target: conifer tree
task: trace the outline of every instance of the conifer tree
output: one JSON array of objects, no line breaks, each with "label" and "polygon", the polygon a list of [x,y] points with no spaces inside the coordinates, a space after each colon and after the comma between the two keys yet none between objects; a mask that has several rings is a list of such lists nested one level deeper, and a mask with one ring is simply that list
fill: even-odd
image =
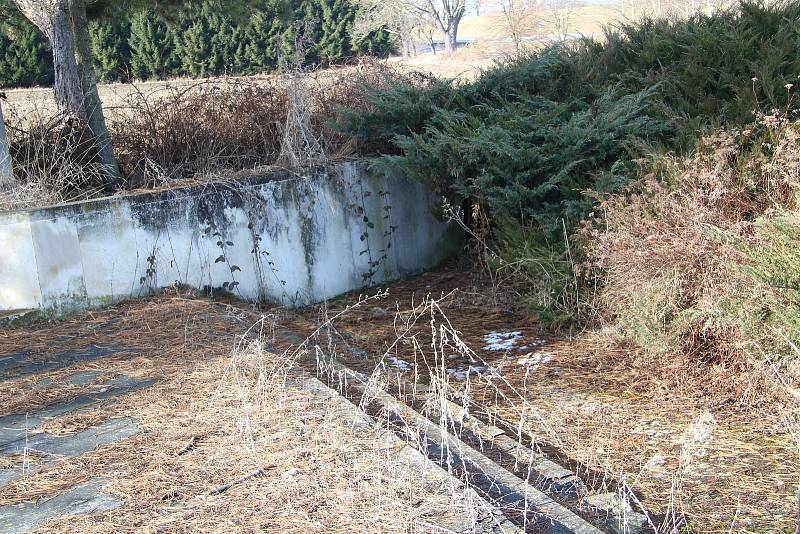
[{"label": "conifer tree", "polygon": [[195,7],[183,9],[176,25],[174,44],[176,58],[183,72],[194,77],[203,77],[224,73],[229,70],[230,62],[236,50],[235,34],[232,22],[228,16],[224,14],[224,7],[218,2],[204,2],[199,10]]},{"label": "conifer tree", "polygon": [[215,75],[228,74],[234,74],[234,56],[241,34],[238,30],[229,16],[225,14],[220,3],[208,3],[203,6],[204,15],[207,21],[210,40],[210,73]]},{"label": "conifer tree", "polygon": [[355,18],[356,11],[353,5],[346,0],[319,0],[320,25],[320,37],[318,49],[321,62],[328,65],[338,63],[350,56],[353,48],[350,38],[350,34]]},{"label": "conifer tree", "polygon": [[130,70],[135,78],[144,80],[161,77],[168,73],[171,61],[172,41],[169,29],[165,21],[152,10],[145,9],[137,12],[131,17],[129,44],[131,58],[130,63]]},{"label": "conifer tree", "polygon": [[385,28],[370,31],[367,35],[353,41],[352,46],[353,54],[357,56],[368,56],[380,58],[385,58],[390,56],[396,49],[396,42],[394,36]]},{"label": "conifer tree", "polygon": [[[381,27],[354,39],[353,32],[358,5],[354,0],[245,0],[230,2],[220,0],[147,2],[133,1],[132,7],[107,0],[95,0],[87,4],[92,62],[100,81],[114,81],[131,77],[142,79],[164,78],[169,75],[201,77],[224,74],[244,75],[273,72],[285,64],[298,62],[295,49],[299,43],[302,50],[301,63],[308,67],[338,63],[352,55],[366,54],[384,57],[393,50],[393,36]],[[46,40],[25,17],[18,16],[19,20],[0,21],[0,84],[4,86],[21,86],[52,83],[54,71]]]},{"label": "conifer tree", "polygon": [[256,74],[276,71],[282,58],[292,53],[292,44],[288,31],[293,14],[288,3],[283,0],[277,0],[265,4],[262,8],[251,15],[243,37],[243,41],[237,53],[241,57],[237,62],[243,74]]},{"label": "conifer tree", "polygon": [[13,36],[0,35],[0,87],[25,87],[50,84],[53,80],[53,71],[49,53],[46,42],[39,32],[31,24],[24,24],[14,28]]},{"label": "conifer tree", "polygon": [[174,33],[175,37],[174,44],[176,60],[181,71],[193,77],[203,77],[208,75],[210,70],[210,62],[211,48],[208,38],[208,29],[203,17],[188,17],[178,26],[178,30]]},{"label": "conifer tree", "polygon": [[125,23],[116,23],[106,20],[96,20],[90,22],[89,30],[91,41],[91,47],[99,80],[105,82],[116,81],[124,78],[130,61],[128,47],[128,29]]},{"label": "conifer tree", "polygon": [[319,66],[320,60],[318,45],[322,37],[320,22],[322,18],[322,10],[318,0],[302,0],[295,9],[294,16],[294,21],[287,29],[283,36],[283,46],[291,52],[284,57],[290,57],[300,43],[303,54],[303,64],[310,67]]}]

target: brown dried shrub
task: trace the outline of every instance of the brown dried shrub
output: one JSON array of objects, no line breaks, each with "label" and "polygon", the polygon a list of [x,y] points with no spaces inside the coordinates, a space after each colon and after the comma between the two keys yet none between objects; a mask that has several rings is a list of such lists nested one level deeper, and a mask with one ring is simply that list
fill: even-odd
[{"label": "brown dried shrub", "polygon": [[[365,62],[355,66],[317,73],[301,73],[303,92],[285,77],[251,79],[225,78],[186,85],[160,86],[148,92],[136,91],[116,106],[107,108],[115,152],[125,179],[124,190],[156,188],[186,179],[216,179],[224,175],[265,166],[291,163],[279,159],[294,115],[309,118],[305,133],[322,154],[297,155],[293,160],[310,163],[340,159],[353,155],[357,148],[352,136],[332,127],[343,109],[359,109],[368,105],[365,96],[368,86],[392,83],[407,75],[379,62]],[[0,209],[25,208],[107,194],[91,144],[78,138],[56,118],[41,116],[34,120],[16,121],[10,116],[8,122],[18,186],[0,199]],[[306,145],[300,142],[294,149],[303,151]]]},{"label": "brown dried shrub", "polygon": [[797,196],[800,191],[800,125],[782,118],[762,117],[757,125],[745,130],[718,133],[701,141],[695,153],[689,157],[657,156],[642,165],[643,176],[628,193],[607,197],[602,204],[603,217],[587,224],[582,233],[591,244],[589,253],[594,265],[604,273],[605,282],[602,297],[604,316],[613,333],[657,354],[687,357],[697,365],[718,364],[741,368],[752,354],[772,360],[787,355],[800,330],[795,327],[800,286],[784,280],[794,268],[800,249],[783,237],[797,231]]},{"label": "brown dried shrub", "polygon": [[280,133],[286,114],[286,92],[274,81],[261,81],[221,80],[212,82],[203,82],[187,87],[170,87],[155,94],[137,92],[122,105],[112,126],[114,145],[123,171],[131,188],[156,187],[170,180],[189,178],[199,174],[213,174],[232,169],[239,170],[274,163],[280,149]]},{"label": "brown dried shrub", "polygon": [[22,209],[86,199],[105,191],[103,166],[97,161],[96,149],[85,124],[74,121],[65,121],[62,116],[39,113],[34,113],[25,117],[18,116],[12,109],[6,120],[6,127],[15,180],[12,188],[0,190],[0,210]]}]

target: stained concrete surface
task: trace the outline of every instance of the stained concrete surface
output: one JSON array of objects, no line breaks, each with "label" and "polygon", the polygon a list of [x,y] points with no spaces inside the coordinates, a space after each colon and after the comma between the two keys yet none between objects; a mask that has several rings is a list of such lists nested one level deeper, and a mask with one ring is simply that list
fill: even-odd
[{"label": "stained concrete surface", "polygon": [[[121,395],[144,388],[152,384],[153,380],[131,378],[124,375],[106,382],[102,382],[89,388],[91,392],[82,394],[73,398],[53,403],[47,406],[28,413],[0,416],[0,450],[3,450],[12,443],[25,439],[35,429],[49,420],[56,418],[69,413],[83,411],[104,401],[112,400]],[[86,380],[91,376],[103,372],[97,371],[91,371],[86,373],[79,373],[77,379]],[[35,387],[41,389],[43,384],[39,383]]]},{"label": "stained concrete surface", "polygon": [[0,264],[0,313],[34,309],[57,314],[145,295],[176,283],[200,289],[230,291],[240,298],[294,305],[318,302],[350,291],[421,272],[444,261],[459,248],[464,233],[436,216],[441,199],[422,185],[396,173],[377,172],[362,163],[350,162],[297,175],[280,170],[210,188],[207,184],[107,198],[15,212],[0,213],[0,250],[7,252]]},{"label": "stained concrete surface", "polygon": [[138,423],[135,418],[115,418],[104,422],[98,425],[76,433],[63,435],[56,435],[45,432],[31,434],[4,446],[0,447],[0,454],[11,455],[31,452],[54,457],[74,457],[93,450],[100,446],[112,443],[134,435],[138,430]]}]

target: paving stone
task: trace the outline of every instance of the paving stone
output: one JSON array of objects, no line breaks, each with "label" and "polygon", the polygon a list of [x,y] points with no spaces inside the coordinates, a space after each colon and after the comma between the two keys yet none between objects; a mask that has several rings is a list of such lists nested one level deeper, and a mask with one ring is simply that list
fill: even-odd
[{"label": "paving stone", "polygon": [[98,378],[108,373],[108,371],[100,370],[88,370],[74,373],[59,380],[48,378],[38,381],[33,387],[38,390],[44,389],[46,390],[60,387],[61,385],[84,386],[88,385],[95,381]]},{"label": "paving stone", "polygon": [[49,420],[74,412],[80,411],[91,407],[99,402],[117,397],[127,393],[148,387],[153,384],[154,380],[132,378],[123,375],[98,386],[95,391],[90,392],[60,403],[55,403],[31,413],[10,415],[0,417],[0,448],[10,443],[18,441]]},{"label": "paving stone", "polygon": [[47,372],[62,368],[70,367],[79,363],[95,361],[121,352],[131,351],[126,347],[113,345],[101,346],[92,344],[77,350],[62,351],[46,357],[36,357],[29,351],[22,351],[7,355],[0,356],[0,382],[6,381],[42,372]]},{"label": "paving stone", "polygon": [[[13,466],[15,467],[0,469],[0,488],[1,488],[24,475],[27,471],[24,472],[22,466]],[[35,469],[32,469],[31,472],[35,471]]]},{"label": "paving stone", "polygon": [[21,534],[29,532],[50,520],[68,516],[92,514],[103,512],[117,508],[123,505],[123,501],[105,492],[107,481],[101,478],[95,478],[85,483],[75,486],[63,494],[43,499],[35,503],[27,503],[8,505],[0,507],[0,532],[7,534]]},{"label": "paving stone", "polygon": [[118,441],[134,435],[138,430],[138,421],[131,417],[110,419],[99,425],[74,434],[60,435],[54,435],[46,432],[31,434],[24,438],[7,444],[0,448],[0,454],[21,454],[27,451],[62,457],[70,457],[77,456],[93,450],[98,447]]},{"label": "paving stone", "polygon": [[648,525],[647,517],[643,514],[636,512],[627,501],[621,499],[617,493],[607,493],[597,494],[586,497],[585,503],[595,511],[606,515],[606,522],[611,529],[615,532],[629,534],[635,534],[643,531]]}]

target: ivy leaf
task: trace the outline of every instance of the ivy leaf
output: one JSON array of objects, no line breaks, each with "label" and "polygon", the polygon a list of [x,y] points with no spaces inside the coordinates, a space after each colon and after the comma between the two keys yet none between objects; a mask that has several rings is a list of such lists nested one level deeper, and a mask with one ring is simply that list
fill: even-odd
[{"label": "ivy leaf", "polygon": [[219,263],[224,262],[226,261],[224,255],[220,255],[217,259],[216,257],[215,263]]}]

